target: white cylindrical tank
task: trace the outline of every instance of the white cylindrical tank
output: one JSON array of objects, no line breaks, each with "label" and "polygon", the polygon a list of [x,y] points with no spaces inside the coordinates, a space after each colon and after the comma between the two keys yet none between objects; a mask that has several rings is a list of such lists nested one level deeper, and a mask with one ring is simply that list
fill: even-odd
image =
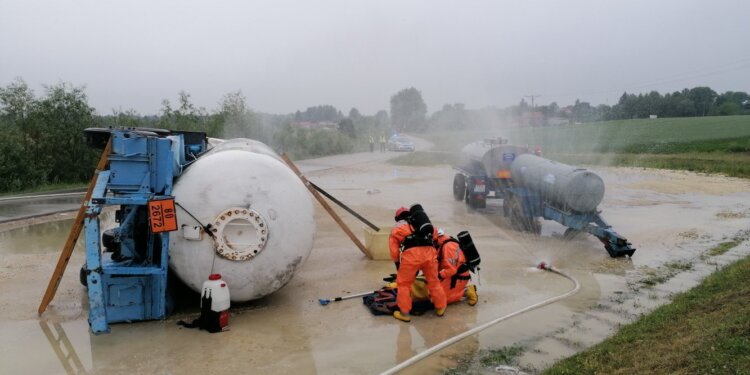
[{"label": "white cylindrical tank", "polygon": [[511,165],[511,173],[514,183],[535,192],[560,209],[586,213],[594,212],[603,199],[605,192],[605,186],[603,180],[595,173],[583,168],[579,168],[556,162],[530,154],[524,154],[517,157]]},{"label": "white cylindrical tank", "polygon": [[[170,233],[170,266],[180,279],[192,289],[200,292],[203,281],[210,275],[218,273],[232,287],[231,301],[240,302],[260,298],[274,292],[286,284],[307,258],[312,248],[315,229],[313,205],[308,191],[299,179],[268,146],[260,142],[246,139],[233,139],[217,145],[187,168],[174,184],[173,193],[177,206],[178,231]],[[210,226],[211,236],[202,229],[201,224]]]}]

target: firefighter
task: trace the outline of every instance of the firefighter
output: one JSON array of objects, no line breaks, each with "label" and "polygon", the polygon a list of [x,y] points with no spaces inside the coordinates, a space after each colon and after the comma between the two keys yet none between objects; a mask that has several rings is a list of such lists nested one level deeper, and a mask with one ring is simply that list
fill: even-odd
[{"label": "firefighter", "polygon": [[385,135],[381,135],[380,140],[380,150],[381,152],[385,152],[386,150],[386,139]]},{"label": "firefighter", "polygon": [[392,230],[389,239],[389,248],[391,256],[396,265],[398,291],[397,296],[398,310],[393,313],[393,317],[404,322],[410,322],[409,313],[412,307],[411,290],[412,285],[416,278],[418,271],[422,271],[427,282],[431,300],[438,316],[444,316],[447,304],[445,294],[438,278],[437,250],[429,241],[432,239],[419,239],[414,236],[414,230],[407,220],[410,215],[408,208],[402,207],[395,212],[395,219],[397,223]]},{"label": "firefighter", "polygon": [[374,139],[372,134],[371,136],[370,134],[369,139],[370,152],[374,152]]},{"label": "firefighter", "polygon": [[435,246],[438,251],[438,276],[441,281],[441,285],[446,295],[448,304],[460,301],[465,294],[469,306],[474,306],[478,301],[478,297],[475,285],[469,284],[471,278],[469,269],[464,255],[457,240],[445,234],[443,229],[439,228],[437,232],[437,237],[435,240]]}]

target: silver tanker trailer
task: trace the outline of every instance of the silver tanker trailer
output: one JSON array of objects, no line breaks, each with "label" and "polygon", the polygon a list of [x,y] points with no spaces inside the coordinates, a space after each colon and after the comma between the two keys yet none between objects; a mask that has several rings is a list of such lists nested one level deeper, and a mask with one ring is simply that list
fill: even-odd
[{"label": "silver tanker trailer", "polygon": [[539,234],[541,229],[539,218],[555,221],[567,227],[565,237],[570,238],[581,232],[587,232],[598,238],[611,257],[632,256],[635,250],[627,239],[616,233],[599,214],[597,208],[604,196],[605,187],[602,179],[594,172],[545,159],[533,153],[526,147],[508,144],[506,139],[499,138],[473,142],[462,149],[463,160],[461,165],[454,167],[457,171],[453,183],[453,191],[455,200],[464,200],[471,208],[484,208],[488,199],[503,199],[503,213],[514,229]]}]

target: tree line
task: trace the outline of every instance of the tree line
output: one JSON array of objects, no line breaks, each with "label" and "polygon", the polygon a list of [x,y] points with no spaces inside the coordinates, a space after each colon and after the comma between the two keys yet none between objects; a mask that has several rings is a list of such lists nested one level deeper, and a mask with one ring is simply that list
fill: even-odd
[{"label": "tree line", "polygon": [[650,116],[669,117],[720,116],[750,114],[750,95],[745,92],[728,91],[720,94],[708,87],[695,87],[661,95],[658,91],[637,94],[624,92],[620,97],[617,103],[611,107],[607,105],[592,106],[588,103],[577,100],[568,113],[569,117],[576,121],[583,122],[626,119],[649,118]]},{"label": "tree line", "polygon": [[209,110],[194,104],[189,93],[180,90],[175,101],[163,99],[158,115],[142,115],[133,110],[117,110],[107,115],[98,115],[89,104],[84,88],[65,83],[45,86],[42,95],[37,95],[19,78],[0,88],[0,129],[4,130],[0,143],[0,192],[17,191],[52,183],[80,183],[88,180],[98,157],[97,152],[86,147],[83,129],[90,127],[144,127],[206,132],[209,137],[228,138],[252,138],[266,143],[279,152],[286,152],[298,159],[367,150],[370,138],[378,139],[396,132],[421,132],[444,129],[497,129],[508,124],[538,126],[566,123],[636,118],[723,115],[750,114],[750,97],[747,93],[730,91],[720,94],[707,87],[697,87],[663,95],[655,91],[645,94],[623,94],[616,105],[593,105],[576,99],[574,104],[563,107],[553,103],[531,107],[523,100],[517,105],[502,108],[492,107],[469,109],[462,103],[447,104],[428,116],[428,110],[420,91],[413,87],[402,90],[390,97],[390,111],[380,110],[372,115],[364,115],[354,107],[346,114],[332,105],[319,105],[287,114],[272,114],[252,111],[241,91],[231,92],[221,98],[216,108]]},{"label": "tree line", "polygon": [[97,153],[85,145],[83,134],[85,128],[96,126],[97,122],[94,115],[94,109],[88,105],[85,90],[63,83],[45,87],[43,97],[36,97],[24,81],[17,80],[0,90],[0,127],[2,134],[0,143],[0,191],[13,191],[30,188],[49,183],[67,182],[74,183],[84,181],[89,178],[97,159]]},{"label": "tree line", "polygon": [[492,106],[479,109],[467,109],[463,103],[445,104],[442,108],[427,116],[427,109],[419,91],[414,88],[404,89],[391,98],[391,112],[394,128],[417,132],[440,129],[492,128],[500,124],[524,126],[542,126],[601,121],[646,118],[652,116],[669,117],[721,116],[750,114],[750,94],[740,91],[728,91],[720,94],[708,87],[696,87],[662,95],[656,91],[637,94],[624,92],[617,103],[611,106],[604,104],[594,105],[577,99],[573,104],[562,107],[555,102],[544,105],[531,106],[523,99],[516,105],[500,108]]},{"label": "tree line", "polygon": [[[106,115],[97,114],[89,104],[85,89],[67,83],[45,86],[41,95],[37,95],[22,79],[18,78],[0,89],[0,129],[4,135],[0,139],[0,192],[10,192],[30,189],[49,184],[71,184],[84,183],[91,177],[100,151],[91,149],[85,143],[84,129],[91,127],[142,127],[205,132],[209,137],[226,138],[252,138],[266,143],[279,152],[287,152],[294,158],[309,158],[367,149],[369,136],[388,135],[390,122],[387,112],[383,110],[371,116],[363,115],[353,107],[347,118],[331,105],[316,106],[289,114],[270,114],[251,111],[241,90],[226,94],[212,111],[194,104],[189,93],[180,90],[175,101],[163,99],[158,115],[142,115],[134,110],[116,110]],[[304,122],[314,123],[329,122],[334,124],[333,128],[325,128],[302,126]]]}]

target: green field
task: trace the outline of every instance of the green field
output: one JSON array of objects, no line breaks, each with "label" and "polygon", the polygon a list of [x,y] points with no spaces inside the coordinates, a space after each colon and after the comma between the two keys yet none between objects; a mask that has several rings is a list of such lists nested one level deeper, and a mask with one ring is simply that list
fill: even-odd
[{"label": "green field", "polygon": [[[475,131],[455,131],[420,134],[435,144],[438,151],[458,153],[465,144],[484,138],[502,136],[517,144],[542,147],[545,156],[563,162],[579,164],[608,165],[687,170],[700,172],[725,174],[731,176],[750,178],[750,116],[725,116],[717,117],[675,118],[648,120],[625,120],[553,127],[522,128]],[[436,154],[432,156],[416,153],[395,159],[396,164],[414,165],[439,164],[458,160],[458,154],[452,158]]]},{"label": "green field", "polygon": [[650,120],[621,120],[570,126],[539,128],[528,128],[518,129],[507,134],[512,140],[522,144],[541,145],[546,152],[559,153],[672,153],[726,151],[731,148],[737,152],[750,152],[750,116],[726,116],[718,117],[674,118]]}]

